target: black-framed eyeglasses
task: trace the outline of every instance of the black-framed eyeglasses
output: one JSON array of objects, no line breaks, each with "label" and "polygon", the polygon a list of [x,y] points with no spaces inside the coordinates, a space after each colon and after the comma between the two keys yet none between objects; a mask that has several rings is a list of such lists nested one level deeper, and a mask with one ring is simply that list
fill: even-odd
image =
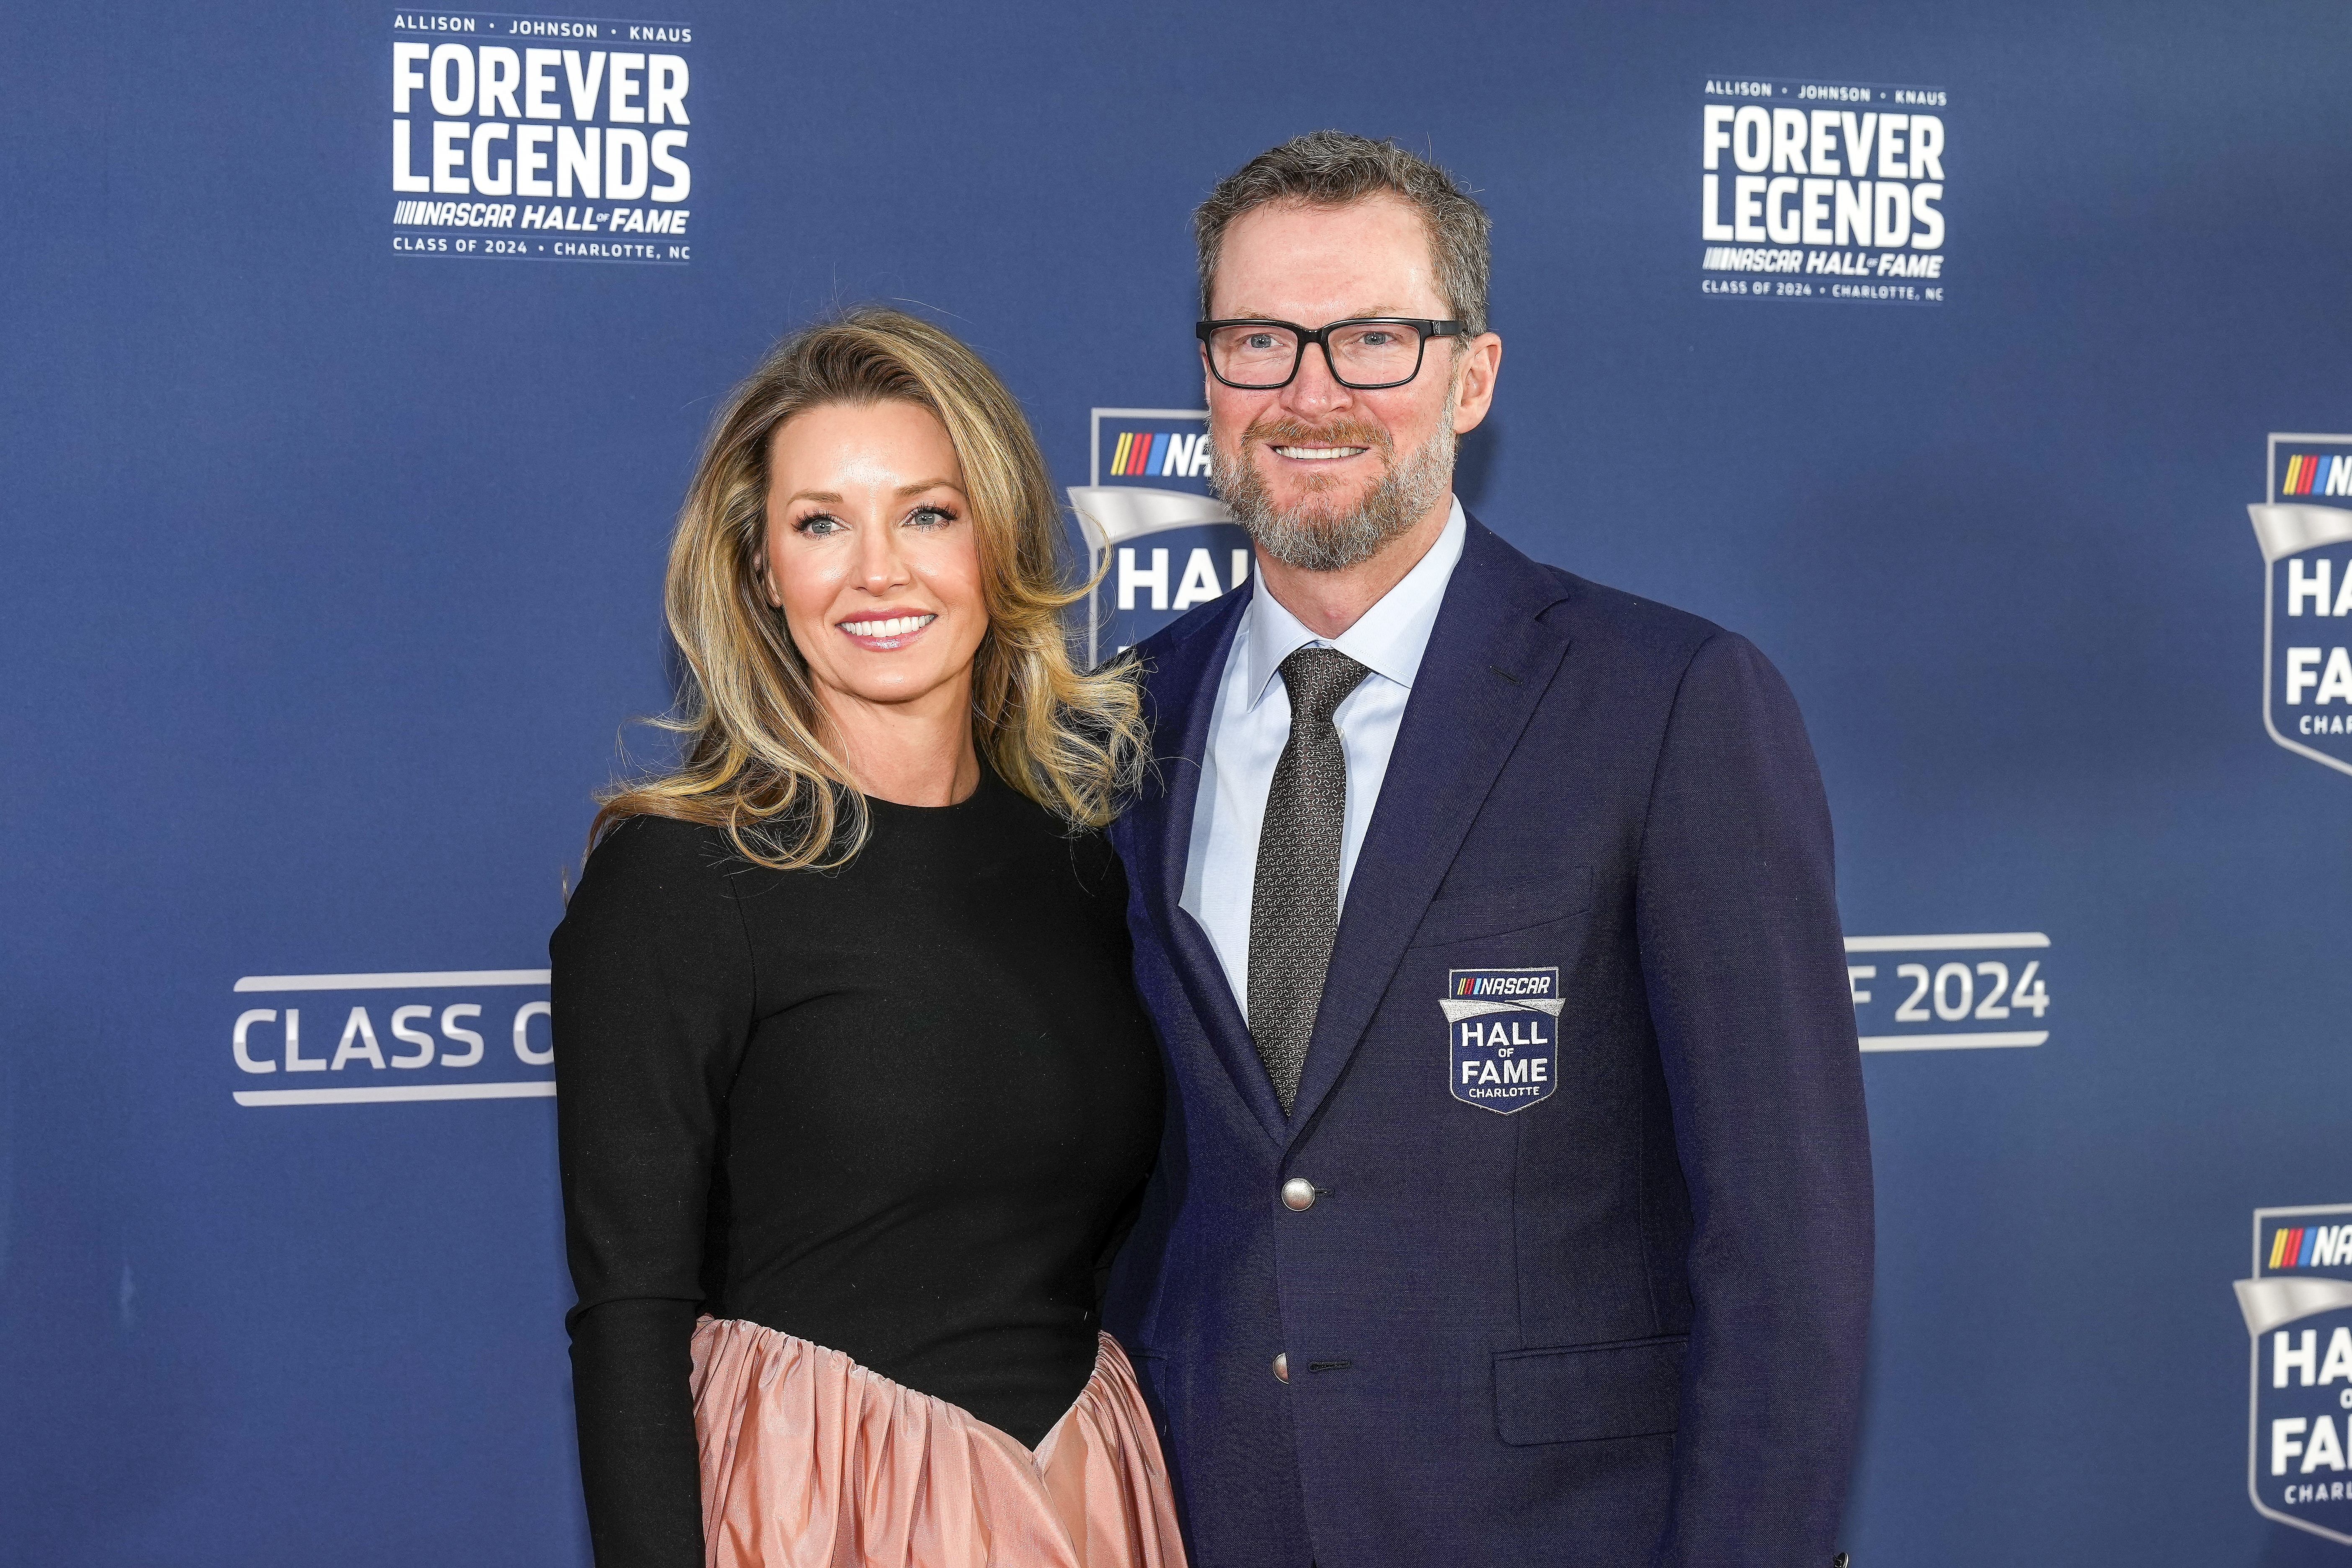
[{"label": "black-framed eyeglasses", "polygon": [[1406,384],[1418,375],[1428,339],[1461,337],[1464,329],[1460,321],[1400,318],[1365,318],[1339,321],[1314,330],[1282,321],[1252,319],[1202,321],[1195,326],[1212,372],[1223,384],[1240,390],[1276,390],[1294,381],[1308,344],[1321,344],[1334,381],[1352,390],[1379,390]]}]

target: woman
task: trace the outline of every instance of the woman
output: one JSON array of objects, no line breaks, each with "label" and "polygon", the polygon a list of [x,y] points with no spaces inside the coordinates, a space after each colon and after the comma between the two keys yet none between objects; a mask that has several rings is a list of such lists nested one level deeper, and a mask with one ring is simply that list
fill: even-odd
[{"label": "woman", "polygon": [[1122,674],[1078,674],[1065,651],[1055,503],[1040,455],[1013,397],[963,344],[908,315],[868,310],[787,340],[720,411],[684,506],[667,574],[667,619],[687,664],[681,768],[608,797],[582,881],[551,942],[564,1200],[578,1305],[570,1316],[583,1479],[599,1567],[892,1568],[1156,1568],[1182,1562],[1162,1459],[1126,1359],[1097,1325],[1096,1281],[1155,1155],[1163,1096],[1157,1049],[1129,984],[1123,874],[1098,831],[1141,767],[1137,693]]}]

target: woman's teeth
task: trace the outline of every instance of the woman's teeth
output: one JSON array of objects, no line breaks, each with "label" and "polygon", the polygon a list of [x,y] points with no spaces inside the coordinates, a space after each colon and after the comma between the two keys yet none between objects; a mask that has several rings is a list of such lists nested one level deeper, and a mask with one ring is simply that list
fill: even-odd
[{"label": "woman's teeth", "polygon": [[1291,447],[1276,446],[1274,449],[1279,455],[1295,459],[1315,461],[1340,459],[1361,454],[1366,448],[1360,447]]},{"label": "woman's teeth", "polygon": [[936,618],[935,615],[928,614],[879,620],[841,623],[841,629],[854,637],[870,638],[887,638],[906,635],[924,627]]}]

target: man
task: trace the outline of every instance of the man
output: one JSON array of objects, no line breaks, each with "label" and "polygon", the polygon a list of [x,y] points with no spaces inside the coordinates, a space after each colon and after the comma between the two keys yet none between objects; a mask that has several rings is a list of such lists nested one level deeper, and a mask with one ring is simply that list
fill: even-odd
[{"label": "man", "polygon": [[1196,215],[1203,305],[1202,342],[1217,487],[1255,540],[1261,578],[1142,644],[1158,780],[1115,831],[1130,871],[1139,981],[1169,1054],[1171,1109],[1157,1176],[1115,1275],[1108,1310],[1159,1415],[1200,1568],[1370,1568],[1382,1564],[1831,1564],[1855,1429],[1872,1270],[1871,1181],[1855,1035],[1834,902],[1830,822],[1802,722],[1779,675],[1750,644],[1702,620],[1533,563],[1464,511],[1450,491],[1454,447],[1493,405],[1502,343],[1486,327],[1487,217],[1440,170],[1395,146],[1326,131],[1265,152],[1221,184]]}]

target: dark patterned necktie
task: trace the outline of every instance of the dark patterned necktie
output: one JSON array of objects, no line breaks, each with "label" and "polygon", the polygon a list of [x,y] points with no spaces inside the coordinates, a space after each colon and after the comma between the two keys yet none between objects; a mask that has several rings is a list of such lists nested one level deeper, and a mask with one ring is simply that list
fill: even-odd
[{"label": "dark patterned necktie", "polygon": [[1250,1031],[1286,1116],[1295,1102],[1333,947],[1339,911],[1339,877],[1346,805],[1346,758],[1333,718],[1336,709],[1370,670],[1334,648],[1308,646],[1293,652],[1279,667],[1291,707],[1291,731],[1274,773],[1258,844],[1250,927],[1247,986]]}]

